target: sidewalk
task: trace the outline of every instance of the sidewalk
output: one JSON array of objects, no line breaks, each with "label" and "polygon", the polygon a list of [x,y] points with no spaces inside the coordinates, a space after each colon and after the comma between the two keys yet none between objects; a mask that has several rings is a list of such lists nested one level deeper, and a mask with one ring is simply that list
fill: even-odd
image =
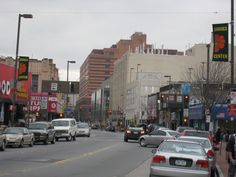
[{"label": "sidewalk", "polygon": [[225,151],[226,146],[226,142],[222,142],[222,145],[219,151],[216,152],[216,154],[217,168],[219,173],[219,177],[227,177],[228,169],[228,164],[226,158],[226,149]]}]

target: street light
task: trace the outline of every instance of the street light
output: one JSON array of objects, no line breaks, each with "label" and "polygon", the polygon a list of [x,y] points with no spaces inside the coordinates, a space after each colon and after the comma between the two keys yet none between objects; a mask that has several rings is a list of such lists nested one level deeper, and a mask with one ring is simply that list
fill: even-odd
[{"label": "street light", "polygon": [[75,64],[77,62],[75,61],[67,61],[67,87],[68,85],[67,90],[66,103],[66,107],[67,111],[66,112],[65,117],[67,117],[68,107],[69,97],[68,96],[70,92],[69,76],[69,63]]},{"label": "street light", "polygon": [[16,103],[16,96],[17,82],[18,78],[17,77],[18,59],[19,44],[20,34],[20,30],[21,18],[33,18],[33,15],[31,14],[19,14],[18,19],[18,26],[17,35],[16,52],[15,62],[14,73],[14,79],[13,92],[12,109],[11,120],[11,124],[14,125],[14,120],[16,109],[15,107]]},{"label": "street light", "polygon": [[132,70],[135,68],[132,68],[134,67],[130,68],[130,82],[131,84],[131,80]]}]

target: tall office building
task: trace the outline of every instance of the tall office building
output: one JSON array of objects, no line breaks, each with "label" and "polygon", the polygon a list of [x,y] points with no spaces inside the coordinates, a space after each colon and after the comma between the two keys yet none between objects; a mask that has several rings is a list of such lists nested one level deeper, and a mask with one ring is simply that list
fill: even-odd
[{"label": "tall office building", "polygon": [[146,34],[139,32],[135,32],[131,37],[131,39],[126,40],[122,39],[116,44],[111,46],[110,48],[96,49],[92,50],[80,68],[80,83],[79,96],[80,116],[82,120],[91,120],[91,94],[100,87],[102,82],[109,78],[113,73],[114,66],[114,62],[118,59],[122,57],[125,53],[129,51],[134,53],[137,52],[144,52],[152,46],[146,44]]}]

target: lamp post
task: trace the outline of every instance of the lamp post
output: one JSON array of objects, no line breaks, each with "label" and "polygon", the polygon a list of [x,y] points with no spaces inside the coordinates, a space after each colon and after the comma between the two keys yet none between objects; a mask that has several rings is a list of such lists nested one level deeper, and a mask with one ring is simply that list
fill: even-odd
[{"label": "lamp post", "polygon": [[18,60],[18,56],[19,46],[20,32],[21,18],[33,18],[33,15],[31,14],[19,14],[18,19],[18,26],[17,35],[16,52],[15,62],[14,73],[14,79],[13,92],[12,107],[11,122],[12,126],[13,126],[15,122],[14,121],[15,114],[16,110],[16,97],[17,81],[17,76]]},{"label": "lamp post", "polygon": [[138,75],[139,69],[138,71],[139,67],[140,65],[141,67],[141,64],[137,64],[137,69],[136,76],[136,80],[138,79]]},{"label": "lamp post", "polygon": [[134,67],[130,68],[130,84],[131,82],[132,70],[135,68],[132,68]]},{"label": "lamp post", "polygon": [[68,98],[70,91],[69,76],[69,63],[73,63],[72,64],[76,63],[76,61],[72,61],[70,60],[68,61],[67,62],[67,88],[66,103],[66,108],[67,110],[65,115],[67,118],[68,114],[67,116],[68,107],[69,97]]}]

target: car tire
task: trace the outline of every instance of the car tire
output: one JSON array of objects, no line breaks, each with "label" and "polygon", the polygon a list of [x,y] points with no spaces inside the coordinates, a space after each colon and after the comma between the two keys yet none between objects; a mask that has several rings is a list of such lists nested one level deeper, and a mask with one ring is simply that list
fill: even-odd
[{"label": "car tire", "polygon": [[125,137],[124,140],[126,142],[128,142],[128,138]]},{"label": "car tire", "polygon": [[48,140],[49,142],[48,135],[44,141],[44,145],[48,145]]},{"label": "car tire", "polygon": [[69,137],[66,137],[66,141],[71,141],[72,140],[72,136],[71,133]]},{"label": "car tire", "polygon": [[59,140],[56,136],[55,139],[57,142]]},{"label": "car tire", "polygon": [[211,170],[211,177],[215,177],[215,175],[216,169],[214,168],[212,169]]},{"label": "car tire", "polygon": [[1,147],[0,146],[0,151],[5,151],[6,145],[6,144],[5,140],[4,140]]},{"label": "car tire", "polygon": [[143,137],[140,141],[140,143],[139,143],[141,147],[146,147],[147,146],[145,142],[145,139]]},{"label": "car tire", "polygon": [[76,134],[75,134],[72,139],[74,140],[72,141],[76,141]]},{"label": "car tire", "polygon": [[29,145],[29,147],[33,147],[34,143],[34,140],[32,139]]},{"label": "car tire", "polygon": [[54,135],[51,142],[51,144],[55,144],[56,139]]},{"label": "car tire", "polygon": [[20,142],[19,147],[22,148],[24,147],[24,142],[23,138]]},{"label": "car tire", "polygon": [[90,135],[89,133],[87,137],[90,137]]}]

